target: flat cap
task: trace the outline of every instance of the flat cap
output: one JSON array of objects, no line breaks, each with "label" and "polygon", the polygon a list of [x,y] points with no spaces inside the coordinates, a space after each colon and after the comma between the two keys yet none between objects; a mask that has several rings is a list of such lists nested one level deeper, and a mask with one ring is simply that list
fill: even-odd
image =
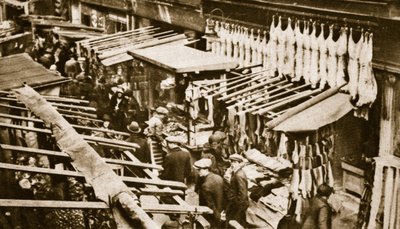
[{"label": "flat cap", "polygon": [[233,161],[237,161],[242,162],[244,161],[244,159],[241,155],[237,154],[233,154],[229,156],[229,160]]},{"label": "flat cap", "polygon": [[212,135],[216,136],[216,139],[217,137],[220,141],[226,139],[226,137],[227,137],[225,133],[221,131],[217,131]]},{"label": "flat cap", "polygon": [[157,108],[156,111],[157,113],[162,114],[168,114],[169,113],[168,109],[164,108],[166,107],[161,107],[161,106]]},{"label": "flat cap", "polygon": [[212,164],[212,163],[211,159],[207,158],[202,158],[204,159],[201,159],[195,162],[193,166],[194,168],[199,169],[210,168]]}]

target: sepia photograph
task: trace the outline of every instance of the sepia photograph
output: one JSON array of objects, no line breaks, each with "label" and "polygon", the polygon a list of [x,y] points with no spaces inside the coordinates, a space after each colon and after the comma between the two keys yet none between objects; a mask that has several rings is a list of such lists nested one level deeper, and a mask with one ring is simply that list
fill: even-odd
[{"label": "sepia photograph", "polygon": [[400,73],[400,2],[395,0],[71,0],[0,0],[0,229],[351,229],[400,229],[400,83],[396,80]]}]

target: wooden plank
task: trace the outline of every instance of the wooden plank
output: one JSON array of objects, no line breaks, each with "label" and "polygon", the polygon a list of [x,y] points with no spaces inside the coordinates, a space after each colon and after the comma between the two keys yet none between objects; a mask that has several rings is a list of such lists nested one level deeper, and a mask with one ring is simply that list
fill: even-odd
[{"label": "wooden plank", "polygon": [[[83,119],[93,121],[100,122],[104,122],[101,120],[96,119],[97,116],[93,114],[85,113],[83,112],[73,111],[62,109],[56,108],[58,111],[63,112],[65,112],[60,114],[66,117]],[[28,111],[28,109],[23,107],[18,106],[14,106],[0,103],[0,106],[3,107],[20,110],[27,111]]]},{"label": "wooden plank", "polygon": [[133,33],[138,33],[147,31],[151,30],[150,31],[154,29],[154,30],[158,30],[160,28],[154,28],[153,26],[149,26],[147,27],[143,27],[138,29],[132,30],[110,34],[106,34],[101,37],[87,39],[75,42],[81,45],[93,43],[98,42],[106,41],[112,39],[117,39],[124,36],[129,35]]},{"label": "wooden plank", "polygon": [[331,88],[317,96],[299,105],[294,107],[284,114],[277,118],[266,123],[266,126],[271,129],[275,127],[288,118],[298,113],[303,110],[304,110],[321,101],[337,93],[340,89],[340,88],[344,86],[334,88]]},{"label": "wooden plank", "polygon": [[40,208],[56,208],[79,209],[109,209],[109,208],[106,203],[102,202],[92,202],[86,201],[88,202],[78,201],[70,201],[48,200],[34,200],[22,199],[24,200],[18,199],[0,199],[0,206],[3,207],[17,207]]},{"label": "wooden plank", "polygon": [[[202,228],[210,228],[210,223],[201,215],[197,217],[197,221],[204,227]],[[190,205],[184,201],[180,196],[176,195],[175,195],[172,197],[179,205],[188,206]],[[146,174],[146,175],[155,180],[161,180],[160,178],[151,171],[148,169],[143,169],[143,170]],[[138,160],[138,159],[133,156],[130,152],[125,152],[124,150],[125,155],[133,161]],[[165,188],[170,190],[172,190],[169,188]],[[210,208],[211,212],[213,211]]]},{"label": "wooden plank", "polygon": [[171,196],[169,195],[183,195],[184,193],[183,191],[179,190],[164,189],[148,188],[140,188],[139,191],[140,194],[145,195],[166,196],[165,195]]},{"label": "wooden plank", "polygon": [[321,92],[321,89],[318,89],[314,90],[308,90],[299,94],[298,94],[294,97],[290,99],[285,100],[270,106],[264,108],[259,110],[260,111],[255,112],[255,114],[262,115],[263,115],[268,112],[291,103],[305,98]]},{"label": "wooden plank", "polygon": [[[85,177],[82,173],[74,171],[63,170],[59,170],[44,168],[35,167],[18,165],[13,164],[3,163],[0,162],[0,169],[5,169],[10,170],[30,172],[47,174],[64,176],[81,177],[85,178]],[[120,176],[121,179],[125,182],[137,183],[142,184],[147,184],[159,186],[171,187],[183,189],[186,189],[187,187],[184,183],[180,182],[163,180],[157,180],[135,177],[130,177]]]},{"label": "wooden plank", "polygon": [[[64,152],[54,151],[27,147],[8,145],[4,144],[0,144],[0,148],[8,150],[18,151],[19,152],[25,152],[34,153],[52,156],[65,157],[70,158],[68,154]],[[152,169],[163,170],[162,166],[145,163],[129,161],[117,159],[107,158],[103,158],[107,163],[114,164],[133,166],[137,167],[148,168]]]},{"label": "wooden plank", "polygon": [[[73,209],[107,209],[109,208],[106,203],[102,202],[82,201],[70,201],[50,200],[46,200],[10,199],[0,199],[0,207],[13,207],[36,208],[50,208]],[[142,209],[147,212],[154,213],[183,213],[202,214],[207,213],[211,214],[208,209],[200,206],[194,207],[190,207],[178,205],[146,205],[142,205]]]},{"label": "wooden plank", "polygon": [[142,207],[146,212],[159,213],[181,213],[202,214],[212,214],[212,210],[210,208],[201,206],[186,206],[180,205],[166,204],[158,205],[150,204],[146,204],[146,202],[144,202],[143,204],[142,202]]},{"label": "wooden plank", "polygon": [[256,84],[237,91],[229,94],[230,95],[223,96],[217,99],[220,100],[226,100],[238,95],[240,95],[252,90],[265,86],[265,85],[277,82],[281,80],[279,77],[274,78],[268,79],[267,80],[263,82],[257,83]]},{"label": "wooden plank", "polygon": [[[102,137],[98,137],[86,135],[81,135],[83,139],[90,142],[99,143],[103,143],[111,145],[124,147],[131,150],[140,148],[139,144],[133,143],[132,143],[120,140],[104,138]],[[17,129],[28,131],[31,131],[41,133],[52,134],[52,131],[47,129],[43,129],[25,126],[12,124],[4,123],[0,122],[0,127],[3,127]]]},{"label": "wooden plank", "polygon": [[[92,111],[95,112],[96,110],[96,108],[92,107],[76,105],[66,104],[50,102],[53,106],[58,107],[63,107],[76,109],[80,109],[88,111]],[[17,98],[5,97],[0,97],[0,100],[4,101],[17,102],[18,105],[23,104],[19,102],[18,103],[16,99]]]},{"label": "wooden plank", "polygon": [[185,40],[186,38],[187,37],[183,34],[181,34],[177,35],[169,36],[165,38],[155,39],[139,44],[125,47],[117,49],[112,51],[106,52],[100,55],[99,56],[100,59],[104,59],[120,53],[125,52],[131,50],[138,49],[142,49],[148,47],[164,44],[180,40]]}]

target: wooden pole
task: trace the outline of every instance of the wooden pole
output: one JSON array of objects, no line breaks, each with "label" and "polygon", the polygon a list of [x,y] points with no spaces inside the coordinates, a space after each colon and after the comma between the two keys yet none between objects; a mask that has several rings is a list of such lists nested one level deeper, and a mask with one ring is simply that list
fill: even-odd
[{"label": "wooden pole", "polygon": [[[123,182],[96,152],[51,105],[29,86],[14,90],[17,99],[24,103],[34,114],[42,119],[47,125],[52,127],[52,131],[60,149],[69,154],[72,160],[72,164],[84,175],[88,183],[93,187],[96,197],[106,203],[111,207],[118,203],[122,206],[129,218],[140,221],[143,227],[149,229],[156,228],[160,228],[138,205],[138,199]],[[113,211],[122,213],[120,209],[113,208]]]},{"label": "wooden pole", "polygon": [[288,118],[298,113],[303,110],[304,110],[329,97],[335,94],[339,91],[340,88],[344,86],[343,84],[341,87],[332,88],[331,88],[326,91],[295,107],[294,107],[287,112],[283,114],[277,118],[268,122],[267,122],[266,126],[270,129],[272,129]]}]

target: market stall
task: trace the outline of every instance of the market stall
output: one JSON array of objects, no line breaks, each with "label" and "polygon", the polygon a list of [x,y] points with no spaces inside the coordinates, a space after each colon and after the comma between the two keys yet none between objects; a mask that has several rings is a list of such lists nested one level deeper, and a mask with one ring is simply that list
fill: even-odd
[{"label": "market stall", "polygon": [[[225,77],[225,71],[237,67],[236,62],[216,55],[175,43],[176,44],[163,44],[152,47],[127,51],[134,58],[144,62],[144,71],[145,81],[138,82],[139,87],[148,81],[148,92],[141,98],[148,99],[145,102],[149,108],[164,106],[171,108],[170,119],[166,129],[169,135],[179,136],[184,139],[188,148],[193,150],[207,142],[208,137],[211,133],[210,125],[203,125],[202,129],[198,123],[208,124],[208,122],[204,114],[200,115],[195,114],[199,108],[194,106],[193,101],[198,102],[195,92],[189,90],[188,85],[191,87],[198,82],[202,82],[218,80]],[[199,158],[198,154],[195,158]],[[206,131],[199,131],[203,129]]]}]

